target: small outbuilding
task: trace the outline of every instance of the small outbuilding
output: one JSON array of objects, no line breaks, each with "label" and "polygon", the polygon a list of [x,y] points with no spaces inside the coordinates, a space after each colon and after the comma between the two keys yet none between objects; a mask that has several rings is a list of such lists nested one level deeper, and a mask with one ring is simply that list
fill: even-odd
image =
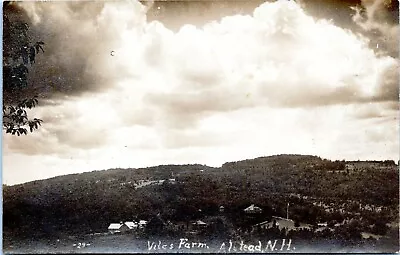
[{"label": "small outbuilding", "polygon": [[253,204],[251,205],[245,209],[244,208],[244,212],[250,214],[254,214],[261,213],[262,211],[262,209],[260,207],[256,206]]},{"label": "small outbuilding", "polygon": [[111,223],[108,228],[109,232],[113,234],[118,233],[129,231],[129,227],[127,225],[120,223]]},{"label": "small outbuilding", "polygon": [[145,220],[140,220],[138,224],[139,228],[145,228],[145,226],[146,226],[148,222]]},{"label": "small outbuilding", "polygon": [[128,221],[124,223],[130,230],[135,229],[139,228],[138,227],[138,223],[129,221]]},{"label": "small outbuilding", "polygon": [[306,229],[311,230],[312,228],[313,227],[309,224],[299,223],[297,227],[295,223],[296,222],[291,219],[284,218],[275,216],[272,216],[272,221],[265,221],[257,224],[253,226],[253,228],[260,227],[263,229],[275,228],[275,227],[279,229],[279,230],[286,229],[287,231],[291,230]]}]

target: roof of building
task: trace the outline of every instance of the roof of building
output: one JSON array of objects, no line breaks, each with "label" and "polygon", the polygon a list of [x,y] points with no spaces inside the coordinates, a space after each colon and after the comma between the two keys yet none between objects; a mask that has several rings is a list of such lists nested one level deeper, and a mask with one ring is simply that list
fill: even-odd
[{"label": "roof of building", "polygon": [[199,220],[195,222],[195,224],[200,225],[206,225],[208,224],[200,220]]},{"label": "roof of building", "polygon": [[263,210],[261,208],[256,206],[253,204],[251,205],[245,209],[243,210],[246,212],[259,212]]},{"label": "roof of building", "polygon": [[120,227],[124,224],[116,223],[111,223],[108,228],[110,230],[116,230],[120,229]]},{"label": "roof of building", "polygon": [[134,222],[125,222],[124,224],[130,229],[135,228],[139,225],[138,224]]},{"label": "roof of building", "polygon": [[272,220],[270,221],[265,221],[254,225],[254,227],[259,226],[267,226],[272,227],[275,219],[276,226],[281,229],[284,228],[289,229],[287,230],[293,229],[304,228],[309,229],[313,226],[309,225],[311,224],[299,223],[299,227],[295,227],[295,223],[292,219],[288,219],[276,216],[272,216]]},{"label": "roof of building", "polygon": [[256,226],[268,224],[273,222],[267,221],[263,221],[265,222],[260,222],[260,223],[253,225]]},{"label": "roof of building", "polygon": [[289,219],[277,216],[272,216],[272,218],[276,220],[280,220],[294,222],[292,219]]}]

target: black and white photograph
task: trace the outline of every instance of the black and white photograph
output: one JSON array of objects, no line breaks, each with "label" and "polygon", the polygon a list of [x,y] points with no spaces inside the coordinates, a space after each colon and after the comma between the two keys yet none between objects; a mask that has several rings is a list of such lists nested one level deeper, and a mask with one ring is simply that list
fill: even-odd
[{"label": "black and white photograph", "polygon": [[2,101],[3,105],[2,160],[2,250],[3,254],[117,253],[399,253],[399,66],[399,2],[395,0],[136,0],[49,1],[4,1],[2,7]]}]

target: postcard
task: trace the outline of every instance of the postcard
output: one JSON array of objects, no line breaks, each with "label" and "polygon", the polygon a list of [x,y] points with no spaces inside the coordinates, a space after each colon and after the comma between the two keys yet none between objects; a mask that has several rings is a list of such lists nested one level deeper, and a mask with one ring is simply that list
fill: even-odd
[{"label": "postcard", "polygon": [[117,0],[113,1],[31,1],[3,2],[3,70],[2,198],[3,252],[7,254],[20,253],[338,253],[394,253],[399,251],[399,1],[381,0],[322,1],[304,0],[205,0],[155,1]]}]

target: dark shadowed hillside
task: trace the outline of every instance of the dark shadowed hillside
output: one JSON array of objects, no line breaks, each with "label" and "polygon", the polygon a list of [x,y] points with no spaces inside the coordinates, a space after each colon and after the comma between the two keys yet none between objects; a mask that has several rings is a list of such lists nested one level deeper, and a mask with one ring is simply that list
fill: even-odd
[{"label": "dark shadowed hillside", "polygon": [[[106,231],[110,222],[127,221],[133,219],[150,219],[157,215],[174,222],[189,221],[217,215],[222,204],[225,208],[224,215],[237,226],[241,227],[268,219],[273,215],[284,216],[289,212],[293,219],[311,224],[326,221],[338,222],[350,215],[362,215],[366,227],[373,225],[378,215],[383,222],[389,223],[398,216],[398,170],[394,162],[378,162],[378,167],[369,167],[370,163],[364,162],[362,168],[355,167],[346,161],[331,161],[312,156],[290,155],[281,155],[227,163],[220,168],[214,168],[201,165],[167,165],[138,169],[116,169],[68,175],[12,186],[3,186],[4,230],[5,241],[13,239],[33,239],[49,236],[61,238],[68,235],[80,235]],[[250,221],[243,219],[243,209],[252,204],[256,204],[263,209],[263,213]],[[327,211],[320,203],[340,205],[344,208],[341,213]],[[384,208],[381,213],[360,211],[363,205],[379,206]],[[290,211],[286,211],[287,202],[291,204]]]}]

